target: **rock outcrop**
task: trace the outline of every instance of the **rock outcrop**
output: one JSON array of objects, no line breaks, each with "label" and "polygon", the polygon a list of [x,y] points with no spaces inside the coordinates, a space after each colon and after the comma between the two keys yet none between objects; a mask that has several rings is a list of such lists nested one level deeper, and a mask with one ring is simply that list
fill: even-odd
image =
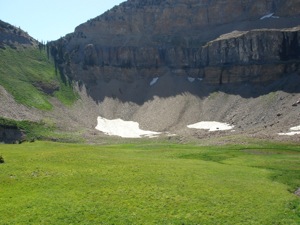
[{"label": "rock outcrop", "polygon": [[300,26],[294,28],[278,30],[270,29],[264,29],[241,32],[236,31],[229,34],[223,35],[217,39],[208,43],[202,48],[201,57],[201,66],[203,69],[198,73],[206,78],[209,83],[217,83],[222,84],[226,83],[251,82],[260,82],[273,81],[287,74],[297,73],[300,74]]},{"label": "rock outcrop", "polygon": [[15,48],[18,46],[36,46],[40,43],[34,39],[21,29],[11,25],[7,23],[0,20],[0,48],[5,48],[5,45],[7,45],[13,48]]},{"label": "rock outcrop", "polygon": [[231,0],[128,0],[103,14],[77,27],[74,33],[68,35],[52,44],[52,52],[62,71],[70,77],[83,83],[88,89],[99,82],[115,79],[131,82],[137,79],[159,77],[167,74],[199,78],[210,84],[218,84],[248,82],[265,82],[274,80],[286,74],[299,73],[300,57],[299,53],[300,45],[300,2],[296,0]]},{"label": "rock outcrop", "polygon": [[25,135],[19,128],[14,126],[10,126],[0,125],[0,142],[11,144],[12,143],[17,143],[21,142],[25,140]]}]

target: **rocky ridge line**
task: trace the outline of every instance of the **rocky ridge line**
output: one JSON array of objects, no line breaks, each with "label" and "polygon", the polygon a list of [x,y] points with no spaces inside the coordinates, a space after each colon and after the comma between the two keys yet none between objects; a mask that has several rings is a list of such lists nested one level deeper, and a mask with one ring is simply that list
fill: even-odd
[{"label": "rocky ridge line", "polygon": [[54,55],[62,71],[73,79],[81,82],[89,88],[98,82],[116,79],[131,82],[142,77],[147,78],[163,76],[168,74],[200,78],[211,84],[238,83],[246,81],[255,82],[263,82],[277,79],[285,74],[299,73],[299,51],[300,47],[299,34],[300,3],[295,0],[285,1],[281,0],[263,1],[254,0],[232,1],[225,0],[212,1],[204,0],[200,1],[190,0],[159,0],[155,1],[145,0],[128,0],[105,13],[77,27],[75,32],[53,43],[54,49]]},{"label": "rocky ridge line", "polygon": [[12,48],[16,48],[19,46],[24,46],[22,47],[31,46],[38,46],[39,43],[26,32],[21,29],[0,20],[0,48],[5,49],[5,45],[9,46]]}]

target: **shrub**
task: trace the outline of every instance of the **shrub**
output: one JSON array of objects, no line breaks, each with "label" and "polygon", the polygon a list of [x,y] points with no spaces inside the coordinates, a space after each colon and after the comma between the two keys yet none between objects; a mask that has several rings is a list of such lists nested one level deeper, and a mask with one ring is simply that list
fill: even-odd
[{"label": "shrub", "polygon": [[0,154],[0,164],[3,163],[4,163],[4,159]]}]

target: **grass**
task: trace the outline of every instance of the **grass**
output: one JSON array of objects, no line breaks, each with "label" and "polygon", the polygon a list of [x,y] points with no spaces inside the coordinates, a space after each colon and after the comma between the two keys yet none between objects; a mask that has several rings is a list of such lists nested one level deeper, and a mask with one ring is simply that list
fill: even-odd
[{"label": "grass", "polygon": [[56,75],[53,62],[47,58],[47,53],[43,50],[41,51],[37,48],[31,47],[14,49],[7,47],[4,49],[0,49],[0,83],[7,91],[13,95],[16,101],[27,106],[38,108],[36,109],[49,110],[53,108],[49,100],[49,95],[43,92],[40,87],[44,87],[52,89],[60,89],[53,93],[63,104],[70,105],[77,99],[77,95],[74,92],[70,84],[64,83],[60,76]]},{"label": "grass", "polygon": [[25,133],[26,135],[26,137],[22,140],[15,140],[18,142],[27,141],[31,141],[37,139],[39,139],[44,134],[54,130],[54,127],[46,126],[47,125],[41,122],[23,121],[17,121],[1,117],[0,118],[0,127],[8,127],[16,129]]},{"label": "grass", "polygon": [[55,140],[61,142],[75,143],[84,142],[83,138],[81,137],[80,133],[76,133],[72,132],[72,133],[64,131],[59,131],[55,125],[46,119],[43,120],[38,122],[29,121],[25,120],[19,121],[14,120],[1,117],[0,118],[0,127],[12,127],[17,129],[21,131],[25,134],[24,140],[15,140],[18,141],[22,141],[45,140]]},{"label": "grass", "polygon": [[0,153],[5,161],[0,167],[0,206],[1,224],[290,224],[300,224],[300,199],[291,192],[300,186],[300,148],[296,145],[261,143],[244,146],[233,145],[208,147],[192,145],[182,145],[165,142],[155,143],[141,141],[133,144],[121,144],[100,146],[79,144],[66,144],[46,142],[27,143],[19,145],[0,145]]}]

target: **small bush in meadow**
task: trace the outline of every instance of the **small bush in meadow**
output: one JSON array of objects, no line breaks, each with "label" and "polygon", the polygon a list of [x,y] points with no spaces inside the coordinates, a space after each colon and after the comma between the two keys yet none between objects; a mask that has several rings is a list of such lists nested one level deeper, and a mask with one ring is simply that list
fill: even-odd
[{"label": "small bush in meadow", "polygon": [[3,163],[4,163],[4,159],[0,154],[0,164]]}]

